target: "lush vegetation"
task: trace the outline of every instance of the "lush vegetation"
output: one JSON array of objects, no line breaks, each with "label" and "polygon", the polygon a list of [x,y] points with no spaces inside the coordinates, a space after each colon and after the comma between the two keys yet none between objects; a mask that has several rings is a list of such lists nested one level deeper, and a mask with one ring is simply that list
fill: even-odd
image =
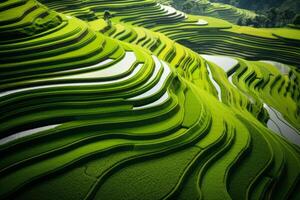
[{"label": "lush vegetation", "polygon": [[0,111],[0,199],[76,200],[83,199],[238,199],[299,199],[300,182],[300,71],[300,30],[292,27],[288,28],[261,29],[235,25],[225,20],[204,16],[189,15],[151,0],[66,0],[62,1],[8,0],[0,3],[0,70]]},{"label": "lush vegetation", "polygon": [[248,19],[240,18],[238,22],[236,23],[239,25],[249,26],[260,27],[282,27],[286,26],[290,24],[297,24],[297,17],[296,13],[292,10],[286,9],[287,10],[282,10],[274,8],[272,8],[265,11],[259,11],[260,15],[258,15],[254,18],[252,19]]},{"label": "lush vegetation", "polygon": [[223,19],[239,25],[245,26],[264,27],[283,27],[288,25],[297,23],[297,14],[300,10],[300,3],[296,1],[287,3],[288,2],[276,1],[269,2],[267,1],[254,1],[248,2],[250,1],[224,0],[160,0],[161,4],[171,5],[175,8],[191,14],[210,16]]},{"label": "lush vegetation", "polygon": [[300,1],[288,0],[251,0],[251,4],[248,0],[211,0],[214,2],[219,2],[232,5],[237,7],[255,11],[258,14],[256,18],[252,19],[246,19],[240,18],[239,25],[244,25],[248,26],[251,25],[257,27],[280,27],[296,23],[296,15],[300,13]]},{"label": "lush vegetation", "polygon": [[251,0],[251,2],[250,4],[248,0],[211,0],[214,2],[221,2],[226,4],[230,4],[239,7],[252,10],[267,10],[271,8],[277,8],[281,10],[285,10],[287,9],[291,10],[295,12],[299,12],[300,10],[300,3],[299,1],[289,0]]},{"label": "lush vegetation", "polygon": [[261,17],[254,12],[245,9],[241,9],[234,6],[228,4],[218,3],[213,3],[208,0],[161,0],[157,2],[159,2],[163,4],[170,5],[177,9],[189,14],[200,15],[209,16],[223,19],[233,23],[238,23],[240,19],[241,20],[246,21],[252,21],[257,17]]}]

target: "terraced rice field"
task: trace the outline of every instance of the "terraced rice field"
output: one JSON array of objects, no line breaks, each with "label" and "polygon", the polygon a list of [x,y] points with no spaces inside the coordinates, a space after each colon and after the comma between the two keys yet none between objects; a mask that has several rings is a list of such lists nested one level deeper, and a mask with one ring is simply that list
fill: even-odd
[{"label": "terraced rice field", "polygon": [[[210,17],[188,15],[150,0],[113,0],[41,1],[44,5],[34,0],[7,0],[0,3],[0,111],[0,199],[142,199],[280,199],[299,199],[300,181],[300,105],[299,72],[300,56],[299,39],[290,37],[287,32],[297,35],[300,31],[295,29],[281,30],[261,30],[235,26],[228,22]],[[103,12],[108,9],[114,15],[111,26],[102,19]]]}]

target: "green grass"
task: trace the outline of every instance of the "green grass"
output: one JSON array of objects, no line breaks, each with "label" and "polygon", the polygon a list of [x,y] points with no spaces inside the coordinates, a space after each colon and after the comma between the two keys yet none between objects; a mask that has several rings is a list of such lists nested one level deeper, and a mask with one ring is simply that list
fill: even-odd
[{"label": "green grass", "polygon": [[[229,199],[266,198],[283,199],[296,198],[300,173],[299,142],[268,128],[270,115],[263,105],[268,105],[280,112],[286,122],[299,133],[299,97],[299,60],[298,29],[257,29],[249,27],[240,27],[224,20],[203,16],[184,15],[176,11],[169,13],[152,0],[139,1],[134,0],[43,1],[50,9],[33,0],[23,1],[8,0],[0,4],[0,36],[9,34],[0,43],[0,107],[2,114],[0,118],[0,199],[162,199]],[[197,52],[205,54],[221,54],[237,60],[238,64],[228,71],[224,71],[222,64],[206,61]],[[288,72],[283,72],[275,65],[259,60],[272,60],[288,64]],[[115,15],[110,26],[101,18],[106,8]],[[116,65],[123,68],[105,75],[105,70],[111,70]],[[197,25],[198,20],[206,20],[207,24]],[[134,56],[129,61],[128,54]]]}]

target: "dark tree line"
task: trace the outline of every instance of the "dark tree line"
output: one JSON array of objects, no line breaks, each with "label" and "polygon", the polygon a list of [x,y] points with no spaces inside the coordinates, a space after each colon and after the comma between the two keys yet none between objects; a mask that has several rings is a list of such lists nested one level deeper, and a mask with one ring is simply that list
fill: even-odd
[{"label": "dark tree line", "polygon": [[293,10],[285,9],[287,10],[282,10],[274,8],[272,8],[264,12],[260,12],[255,18],[251,19],[246,19],[240,18],[237,23],[239,25],[251,26],[258,27],[282,27],[287,25],[288,24],[293,24],[297,23],[297,15]]},{"label": "dark tree line", "polygon": [[300,14],[298,14],[295,18],[293,24],[299,26],[300,26]]},{"label": "dark tree line", "polygon": [[[298,8],[300,5],[300,0],[210,0],[210,2],[218,2],[232,5],[237,7],[244,8],[249,10],[253,10],[258,15],[254,18],[247,18],[245,15],[236,21],[238,25],[258,27],[283,27],[289,24],[300,24],[297,21],[297,12],[299,15],[300,8]],[[158,0],[164,3],[166,2],[171,5],[177,9],[187,13],[202,15],[205,14],[207,9],[210,5],[200,0]]]},{"label": "dark tree line", "polygon": [[224,3],[236,6],[237,7],[255,11],[260,11],[269,9],[273,7],[276,8],[283,10],[285,9],[289,9],[293,10],[298,13],[300,10],[300,1],[298,0],[209,0],[212,2],[217,2]]},{"label": "dark tree line", "polygon": [[256,18],[252,19],[239,19],[238,22],[239,25],[245,25],[259,27],[280,27],[285,26],[288,24],[295,24],[297,23],[296,19],[297,15],[295,14],[300,14],[300,0],[211,0],[209,1],[224,3],[236,6],[237,7],[246,9],[254,11],[259,14]]}]

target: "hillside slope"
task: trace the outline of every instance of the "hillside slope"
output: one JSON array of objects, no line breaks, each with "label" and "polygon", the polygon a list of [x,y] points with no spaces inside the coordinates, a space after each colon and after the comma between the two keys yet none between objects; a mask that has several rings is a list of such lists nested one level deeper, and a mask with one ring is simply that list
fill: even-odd
[{"label": "hillside slope", "polygon": [[[295,37],[287,38],[294,29],[266,30],[253,34],[222,20],[188,15],[162,6],[151,0],[114,0],[68,1],[46,2],[54,11],[34,0],[11,0],[0,3],[0,35],[11,35],[0,41],[0,109],[2,114],[0,118],[0,199],[108,199],[256,199],[260,198],[281,199],[299,199],[300,161],[299,106],[300,94],[299,83],[300,75],[297,66],[262,60],[250,61],[234,56],[201,55],[177,42],[189,41],[195,47],[205,36],[198,33],[212,32],[208,36],[226,40],[222,33],[239,40],[238,44],[247,46],[253,59],[260,59],[259,54],[271,58],[297,63],[299,48]],[[111,22],[101,19],[106,8],[115,15]],[[273,42],[263,47],[257,41]],[[247,37],[239,32],[248,32],[253,35]],[[202,52],[202,46],[192,48]],[[227,54],[234,55],[232,48]],[[223,49],[229,49],[225,42]]]},{"label": "hillside slope", "polygon": [[242,27],[235,25],[223,20],[204,16],[197,16],[187,15],[172,8],[163,6],[151,0],[137,2],[136,0],[129,3],[125,1],[118,1],[113,7],[109,2],[103,1],[84,1],[78,0],[69,3],[66,1],[44,1],[48,6],[60,12],[78,17],[83,20],[90,21],[103,18],[103,12],[108,9],[114,16],[112,22],[123,22],[130,24],[144,27],[164,34],[174,40],[190,48],[199,53],[206,54],[214,54],[234,56],[253,60],[254,59],[274,60],[279,62],[300,65],[300,51],[299,47],[300,39],[300,30],[290,28],[274,29],[259,29],[248,27]]}]

